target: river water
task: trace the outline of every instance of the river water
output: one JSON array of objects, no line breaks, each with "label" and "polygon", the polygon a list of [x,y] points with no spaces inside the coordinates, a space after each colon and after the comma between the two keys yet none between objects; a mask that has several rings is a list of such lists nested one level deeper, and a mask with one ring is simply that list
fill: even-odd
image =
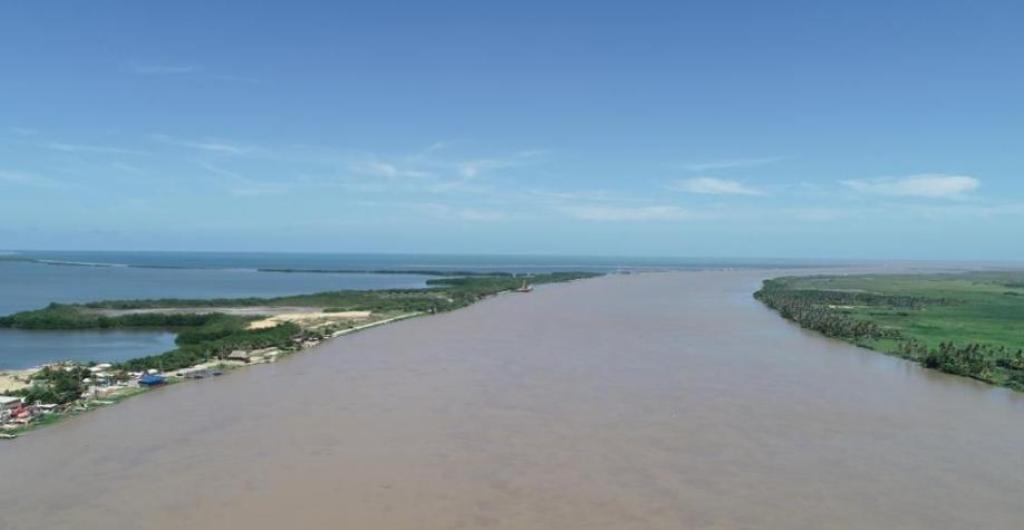
[{"label": "river water", "polygon": [[[625,267],[631,270],[757,267],[771,261],[731,259],[628,258],[564,256],[513,256],[194,252],[43,251],[0,252],[0,315],[41,308],[51,303],[78,303],[112,299],[273,297],[336,290],[405,289],[426,287],[426,282],[434,276],[413,273],[417,271],[458,271],[530,273],[565,270],[606,272]],[[0,370],[29,368],[61,360],[112,362],[161,353],[173,348],[173,337],[165,332],[140,331],[113,333],[86,330],[64,335],[48,331],[17,332],[0,328]],[[808,266],[816,262],[790,260],[791,266]],[[386,274],[365,272],[384,270]],[[348,273],[322,273],[342,270]]]},{"label": "river water", "polygon": [[501,529],[1019,529],[1024,527],[1024,395],[925,370],[906,362],[823,338],[787,323],[749,297],[767,271],[634,274],[538,288],[532,295],[504,295],[452,313],[407,321],[341,338],[277,363],[153,392],[0,445],[0,529],[234,528]]}]

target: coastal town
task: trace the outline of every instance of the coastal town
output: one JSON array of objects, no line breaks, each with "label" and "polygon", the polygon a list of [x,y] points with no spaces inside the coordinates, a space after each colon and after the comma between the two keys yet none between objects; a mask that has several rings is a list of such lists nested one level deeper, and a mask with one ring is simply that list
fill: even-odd
[{"label": "coastal town", "polygon": [[[181,369],[164,371],[156,369],[128,371],[113,363],[93,363],[57,362],[26,370],[0,371],[0,439],[12,439],[33,428],[53,423],[63,418],[80,414],[96,408],[112,405],[122,400],[158,387],[187,381],[218,377],[230,370],[274,362],[287,355],[317,346],[325,340],[361,330],[421,315],[417,312],[378,317],[367,311],[326,313],[303,311],[279,314],[250,322],[249,328],[254,330],[271,328],[289,322],[299,324],[301,331],[286,346],[233,350],[218,358]],[[29,390],[52,384],[55,379],[69,386],[70,398],[57,403],[34,400]]]},{"label": "coastal town", "polygon": [[175,333],[176,349],[117,362],[50,362],[31,369],[0,371],[0,439],[12,439],[30,430],[170,384],[217,377],[235,369],[274,362],[293,353],[319,345],[328,339],[413,317],[452,310],[501,293],[531,293],[535,284],[575,281],[600,275],[587,272],[556,272],[521,275],[493,272],[486,274],[466,273],[428,280],[426,288],[326,292],[266,299],[176,300],[112,300],[83,304],[51,304],[44,308],[0,317],[0,327],[39,331],[70,329],[163,329]]}]

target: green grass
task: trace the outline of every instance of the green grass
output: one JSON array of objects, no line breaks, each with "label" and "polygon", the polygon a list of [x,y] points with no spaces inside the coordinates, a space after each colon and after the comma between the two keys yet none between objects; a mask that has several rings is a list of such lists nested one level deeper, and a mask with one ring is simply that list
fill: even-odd
[{"label": "green grass", "polygon": [[[856,306],[838,311],[856,318],[873,321],[886,328],[898,329],[904,336],[934,347],[942,342],[999,344],[1014,349],[1024,347],[1024,287],[1007,287],[1006,284],[1022,280],[1024,273],[970,273],[959,275],[914,275],[886,276],[882,275],[794,278],[787,281],[787,288],[805,290],[853,290],[882,295],[903,295],[921,299],[923,304],[919,309],[908,310],[886,306]],[[1021,296],[1004,295],[1008,292],[1019,292]]]},{"label": "green grass", "polygon": [[[786,317],[804,326],[872,349],[918,361],[928,366],[998,384],[1024,390],[1024,360],[1020,353],[1024,345],[1024,272],[974,272],[961,274],[871,275],[791,277],[768,280],[755,296]],[[954,361],[975,354],[981,356],[970,363],[970,368]],[[853,333],[851,323],[866,323]],[[977,351],[973,354],[966,351],[973,346]]]}]

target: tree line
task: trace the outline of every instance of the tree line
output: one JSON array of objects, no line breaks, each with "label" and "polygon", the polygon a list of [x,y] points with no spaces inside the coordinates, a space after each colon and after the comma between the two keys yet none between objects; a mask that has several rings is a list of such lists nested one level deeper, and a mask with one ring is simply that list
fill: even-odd
[{"label": "tree line", "polygon": [[920,362],[923,366],[952,374],[964,376],[1024,391],[1024,348],[1014,351],[1002,345],[997,346],[977,343],[957,344],[951,341],[944,341],[933,347],[903,335],[898,329],[885,328],[872,321],[856,318],[837,310],[835,306],[881,306],[904,309],[919,309],[929,304],[948,304],[956,301],[939,298],[925,298],[902,295],[886,295],[871,293],[801,289],[791,289],[784,279],[765,280],[761,289],[754,293],[755,298],[776,311],[784,318],[827,336],[863,345],[877,340],[888,339],[896,342],[896,349],[888,353]]}]

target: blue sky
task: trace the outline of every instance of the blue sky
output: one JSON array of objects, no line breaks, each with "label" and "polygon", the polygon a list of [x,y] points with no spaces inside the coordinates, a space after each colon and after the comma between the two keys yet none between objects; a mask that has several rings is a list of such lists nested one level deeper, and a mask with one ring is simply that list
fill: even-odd
[{"label": "blue sky", "polygon": [[278,2],[276,7],[247,2],[150,2],[96,0],[88,2],[6,2],[0,12],[0,248],[337,251],[950,259],[1024,259],[1024,6],[1017,2],[646,2],[604,6],[591,2],[463,2],[405,3]]}]

